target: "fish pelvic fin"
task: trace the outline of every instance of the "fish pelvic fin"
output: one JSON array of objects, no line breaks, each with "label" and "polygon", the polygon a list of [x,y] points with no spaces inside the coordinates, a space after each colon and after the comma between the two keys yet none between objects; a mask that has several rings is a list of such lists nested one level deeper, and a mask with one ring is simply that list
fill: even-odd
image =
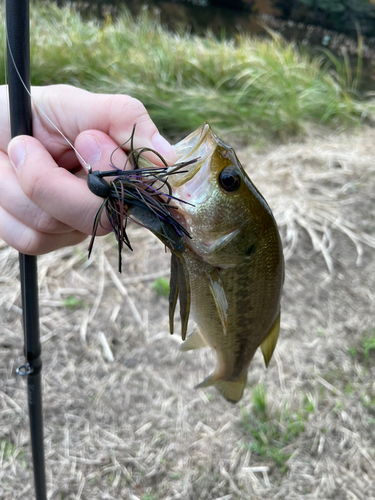
[{"label": "fish pelvic fin", "polygon": [[265,340],[264,340],[260,346],[264,359],[266,367],[268,367],[270,361],[277,343],[280,327],[280,311],[273,324],[270,329]]},{"label": "fish pelvic fin", "polygon": [[186,351],[203,348],[208,347],[208,343],[207,343],[198,326],[196,326],[194,330],[192,332],[187,338],[179,347],[180,351]]},{"label": "fish pelvic fin", "polygon": [[212,269],[211,271],[206,273],[209,279],[209,288],[213,297],[218,315],[220,319],[222,326],[224,335],[226,335],[227,331],[228,300],[226,294],[223,281],[222,280],[219,271],[216,269]]},{"label": "fish pelvic fin", "polygon": [[186,338],[191,302],[191,294],[189,276],[188,269],[185,261],[183,257],[179,255],[178,265],[179,295],[180,312],[181,324],[181,334],[183,342]]},{"label": "fish pelvic fin", "polygon": [[244,375],[233,381],[229,380],[218,380],[214,374],[208,377],[201,383],[194,387],[196,389],[214,386],[227,401],[234,404],[238,402],[242,397],[246,383],[247,379],[247,372]]},{"label": "fish pelvic fin", "polygon": [[172,335],[174,332],[174,318],[175,310],[179,293],[178,276],[178,259],[174,253],[172,252],[171,257],[170,285],[169,302],[169,318],[170,334]]},{"label": "fish pelvic fin", "polygon": [[171,256],[171,272],[170,283],[169,306],[169,317],[170,333],[173,334],[174,328],[174,316],[178,297],[179,298],[181,323],[181,330],[182,340],[185,340],[188,324],[190,310],[191,298],[190,285],[188,271],[185,261],[180,254],[173,252]]}]

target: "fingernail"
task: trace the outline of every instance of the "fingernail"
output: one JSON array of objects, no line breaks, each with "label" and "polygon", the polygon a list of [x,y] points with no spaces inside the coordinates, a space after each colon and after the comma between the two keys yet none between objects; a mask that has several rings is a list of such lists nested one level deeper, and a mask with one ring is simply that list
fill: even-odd
[{"label": "fingernail", "polygon": [[87,134],[83,134],[77,139],[76,146],[79,150],[79,151],[84,160],[90,165],[93,166],[100,160],[101,156],[101,148],[99,143],[97,139],[93,135]]},{"label": "fingernail", "polygon": [[155,133],[151,140],[152,146],[155,150],[163,156],[166,160],[170,160],[174,161],[176,157],[176,154],[174,149],[168,141],[157,132],[158,133]]},{"label": "fingernail", "polygon": [[16,171],[24,162],[26,154],[26,153],[24,140],[16,138],[9,143],[8,148],[8,154],[9,158],[15,169]]}]

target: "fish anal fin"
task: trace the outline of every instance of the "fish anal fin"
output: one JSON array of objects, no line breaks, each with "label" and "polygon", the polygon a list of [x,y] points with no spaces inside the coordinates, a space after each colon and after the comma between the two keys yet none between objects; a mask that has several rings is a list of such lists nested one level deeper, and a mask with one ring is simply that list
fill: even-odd
[{"label": "fish anal fin", "polygon": [[196,327],[183,343],[180,345],[179,349],[182,351],[186,351],[203,348],[208,347],[208,344],[202,334],[198,326],[196,326]]},{"label": "fish anal fin", "polygon": [[243,394],[247,379],[247,372],[244,375],[235,380],[217,380],[214,374],[208,377],[202,382],[195,387],[195,389],[203,388],[207,387],[214,386],[228,402],[235,404],[241,399]]},{"label": "fish anal fin", "polygon": [[266,367],[268,367],[270,361],[277,343],[280,327],[280,313],[279,313],[273,324],[270,329],[265,340],[264,340],[260,346],[264,359]]},{"label": "fish anal fin", "polygon": [[219,273],[217,269],[213,268],[210,272],[207,273],[209,280],[209,288],[213,297],[215,304],[222,326],[224,335],[226,335],[227,331],[227,326],[228,302],[223,282]]}]

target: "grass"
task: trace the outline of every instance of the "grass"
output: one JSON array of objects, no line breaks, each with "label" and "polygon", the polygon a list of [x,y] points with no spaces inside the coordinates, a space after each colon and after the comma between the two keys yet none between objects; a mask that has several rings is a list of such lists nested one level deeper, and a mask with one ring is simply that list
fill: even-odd
[{"label": "grass", "polygon": [[[303,132],[306,122],[318,122],[336,127],[358,123],[366,105],[356,100],[352,83],[331,73],[321,58],[301,54],[296,46],[275,35],[269,40],[240,35],[231,40],[218,40],[209,34],[204,38],[168,32],[146,11],[135,21],[126,10],[114,22],[110,17],[104,22],[82,20],[76,11],[67,7],[61,9],[49,3],[33,5],[31,9],[31,78],[34,85],[69,83],[94,91],[130,94],[143,102],[159,127],[172,138],[194,130],[205,121],[210,122],[216,130],[234,133],[243,141],[251,136],[286,138],[293,134]],[[4,27],[1,31],[0,73],[4,71]]]},{"label": "grass", "polygon": [[363,352],[364,358],[367,362],[368,361],[370,360],[370,356],[373,357],[375,356],[375,329],[371,329],[370,331],[366,332],[364,337],[362,340]]},{"label": "grass", "polygon": [[66,308],[70,310],[74,310],[83,306],[83,300],[78,298],[73,295],[69,295],[66,299],[63,300],[63,304]]},{"label": "grass", "polygon": [[343,57],[341,58],[336,57],[333,53],[326,49],[322,49],[322,52],[326,55],[328,66],[332,68],[331,73],[341,87],[345,88],[357,96],[362,74],[363,60],[362,56],[364,45],[364,41],[359,26],[356,24],[358,47],[358,54],[355,71],[353,72],[351,63],[347,52],[344,48],[342,52]]},{"label": "grass", "polygon": [[[155,248],[155,238],[138,226],[128,227],[135,251],[126,253],[121,280],[144,322],[143,328],[112,278],[117,268],[117,254],[110,238],[99,238],[90,263],[82,265],[80,256],[87,254],[87,241],[75,248],[65,248],[38,258],[40,281],[40,309],[43,356],[43,391],[48,494],[51,499],[152,498],[162,499],[207,500],[222,498],[237,500],[323,499],[375,498],[375,434],[374,351],[369,351],[370,361],[365,363],[363,356],[353,362],[346,351],[351,345],[362,351],[362,338],[368,347],[374,329],[372,292],[375,288],[375,260],[371,248],[364,245],[362,266],[355,266],[356,248],[332,228],[336,241],[331,253],[336,272],[329,279],[324,259],[312,252],[307,236],[302,234],[293,257],[288,260],[282,312],[282,329],[275,356],[266,372],[260,352],[251,363],[249,371],[249,385],[239,406],[227,403],[212,389],[194,391],[193,386],[214,370],[214,355],[207,348],[186,354],[178,352],[179,333],[170,338],[167,302],[156,297],[151,285],[155,270],[165,270],[171,257]],[[358,236],[370,222],[375,192],[375,171],[371,146],[375,141],[375,131],[369,128],[359,135],[345,134],[283,145],[270,145],[267,151],[247,154],[238,150],[244,164],[278,215],[293,209],[306,219],[306,205],[332,215],[332,221],[349,219]],[[22,363],[22,338],[19,284],[18,253],[0,242],[0,438],[25,452],[26,468],[9,452],[0,469],[0,498],[32,500],[34,496],[27,418],[26,382],[15,376],[14,368]],[[71,294],[84,300],[85,311],[55,307],[57,298],[64,299]],[[107,361],[98,332],[104,332],[115,359]],[[100,291],[97,286],[104,274],[104,287],[99,310],[96,306]],[[344,197],[342,186],[353,185],[356,189]],[[114,273],[110,273],[101,257],[104,253]],[[260,379],[267,387],[252,391]],[[326,195],[327,179],[332,180],[332,188]]]},{"label": "grass", "polygon": [[25,452],[13,444],[6,440],[2,439],[0,442],[0,463],[2,467],[8,466],[16,459],[22,467],[26,467]]},{"label": "grass", "polygon": [[155,496],[151,494],[147,493],[146,494],[142,496],[142,500],[157,500]]},{"label": "grass", "polygon": [[248,449],[268,461],[272,461],[284,473],[288,470],[287,461],[291,457],[292,453],[290,446],[305,429],[309,414],[314,412],[314,406],[310,399],[305,397],[302,410],[291,412],[285,403],[282,411],[272,411],[269,407],[267,400],[265,386],[261,383],[253,390],[252,397],[253,404],[252,413],[242,410],[242,424],[249,439],[249,442],[245,444]]},{"label": "grass", "polygon": [[159,277],[152,283],[152,287],[158,296],[167,297],[169,296],[169,289],[170,289],[169,285],[169,281],[164,277]]},{"label": "grass", "polygon": [[375,358],[375,328],[371,328],[363,332],[361,342],[359,346],[357,342],[356,346],[352,346],[347,350],[352,358],[363,362],[367,365],[373,365],[373,361]]},{"label": "grass", "polygon": [[[228,405],[214,393],[192,389],[212,363],[209,352],[199,351],[187,356],[180,355],[168,333],[168,317],[164,304],[158,309],[149,281],[124,283],[137,308],[150,311],[145,331],[141,330],[130,308],[107,274],[100,309],[94,314],[102,259],[92,259],[89,266],[64,267],[78,251],[66,248],[39,258],[42,296],[41,311],[43,340],[45,432],[49,497],[54,498],[165,498],[204,499],[220,498],[272,500],[283,498],[375,498],[373,475],[375,468],[373,359],[375,354],[371,294],[374,287],[374,259],[365,246],[362,267],[354,267],[354,247],[343,243],[331,246],[333,263],[340,266],[344,279],[338,281],[334,273],[329,281],[322,259],[311,253],[303,237],[297,246],[298,231],[293,221],[306,221],[314,237],[324,227],[329,241],[331,225],[350,217],[351,225],[344,227],[348,235],[361,235],[373,205],[373,130],[360,135],[280,146],[260,156],[243,156],[262,189],[284,226],[289,223],[286,239],[291,251],[299,250],[288,263],[283,308],[283,330],[277,350],[280,359],[267,370],[267,392],[261,384],[252,392],[245,390],[242,413],[239,406]],[[35,8],[33,22],[33,82],[66,81],[97,90],[142,91],[154,117],[173,135],[190,129],[203,117],[228,130],[239,130],[239,137],[271,134],[281,137],[289,131],[300,132],[308,119],[332,125],[357,123],[360,107],[352,92],[322,69],[318,59],[312,62],[283,40],[259,41],[243,38],[223,43],[210,37],[205,40],[168,34],[147,17],[136,23],[124,17],[116,24],[83,23],[67,9],[55,12]],[[19,304],[18,255],[0,243],[1,324],[0,457],[4,455],[0,476],[0,497],[14,498],[29,485],[22,498],[33,498],[29,451],[24,462],[21,448],[28,448],[24,383],[14,377],[15,358],[22,356]],[[138,251],[127,254],[125,278],[149,275],[167,266],[166,254],[154,252],[153,240],[133,229]],[[78,310],[71,314],[50,304],[56,298],[78,284],[87,288],[84,307],[91,307],[88,319]],[[97,336],[104,330],[116,355],[113,362],[106,361]],[[360,355],[357,363],[349,363],[344,342],[347,337]],[[264,375],[264,367],[254,360],[249,374],[253,382]],[[163,47],[175,41],[175,49],[161,66]],[[349,184],[357,188],[345,198],[341,187]],[[316,77],[306,88],[297,82],[307,82],[313,69]],[[116,35],[123,43],[123,50],[114,51]],[[326,195],[327,177],[337,184]],[[115,254],[107,256],[115,270],[117,263]],[[78,255],[85,255],[87,242],[80,245]],[[333,102],[325,101],[324,84]],[[121,21],[128,31],[133,22],[133,31],[122,33]],[[316,226],[323,214],[327,223]],[[284,95],[277,86],[284,80]],[[104,253],[109,244],[100,241]],[[211,82],[208,75],[221,77]],[[77,334],[87,327],[87,335]],[[154,60],[159,49],[159,62]]]}]

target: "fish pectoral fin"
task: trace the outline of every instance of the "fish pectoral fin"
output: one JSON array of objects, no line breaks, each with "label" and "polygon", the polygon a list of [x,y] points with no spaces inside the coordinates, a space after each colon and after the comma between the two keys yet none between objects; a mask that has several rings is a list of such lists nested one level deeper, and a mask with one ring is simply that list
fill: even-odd
[{"label": "fish pectoral fin", "polygon": [[205,271],[209,279],[209,288],[213,297],[215,304],[222,326],[224,335],[226,335],[227,331],[228,309],[228,302],[223,282],[219,273],[217,269],[213,268],[210,272]]},{"label": "fish pectoral fin", "polygon": [[270,361],[277,343],[280,327],[280,311],[278,315],[271,327],[267,336],[260,346],[264,359],[266,367],[268,367]]},{"label": "fish pectoral fin", "polygon": [[196,326],[194,330],[192,332],[187,338],[178,348],[182,351],[186,351],[203,348],[208,347],[208,345],[200,330],[198,326]]},{"label": "fish pectoral fin", "polygon": [[246,384],[247,378],[247,372],[243,376],[233,381],[227,380],[217,380],[214,374],[208,377],[201,383],[194,387],[196,389],[214,386],[228,402],[233,403],[237,403],[242,397],[244,389]]}]

